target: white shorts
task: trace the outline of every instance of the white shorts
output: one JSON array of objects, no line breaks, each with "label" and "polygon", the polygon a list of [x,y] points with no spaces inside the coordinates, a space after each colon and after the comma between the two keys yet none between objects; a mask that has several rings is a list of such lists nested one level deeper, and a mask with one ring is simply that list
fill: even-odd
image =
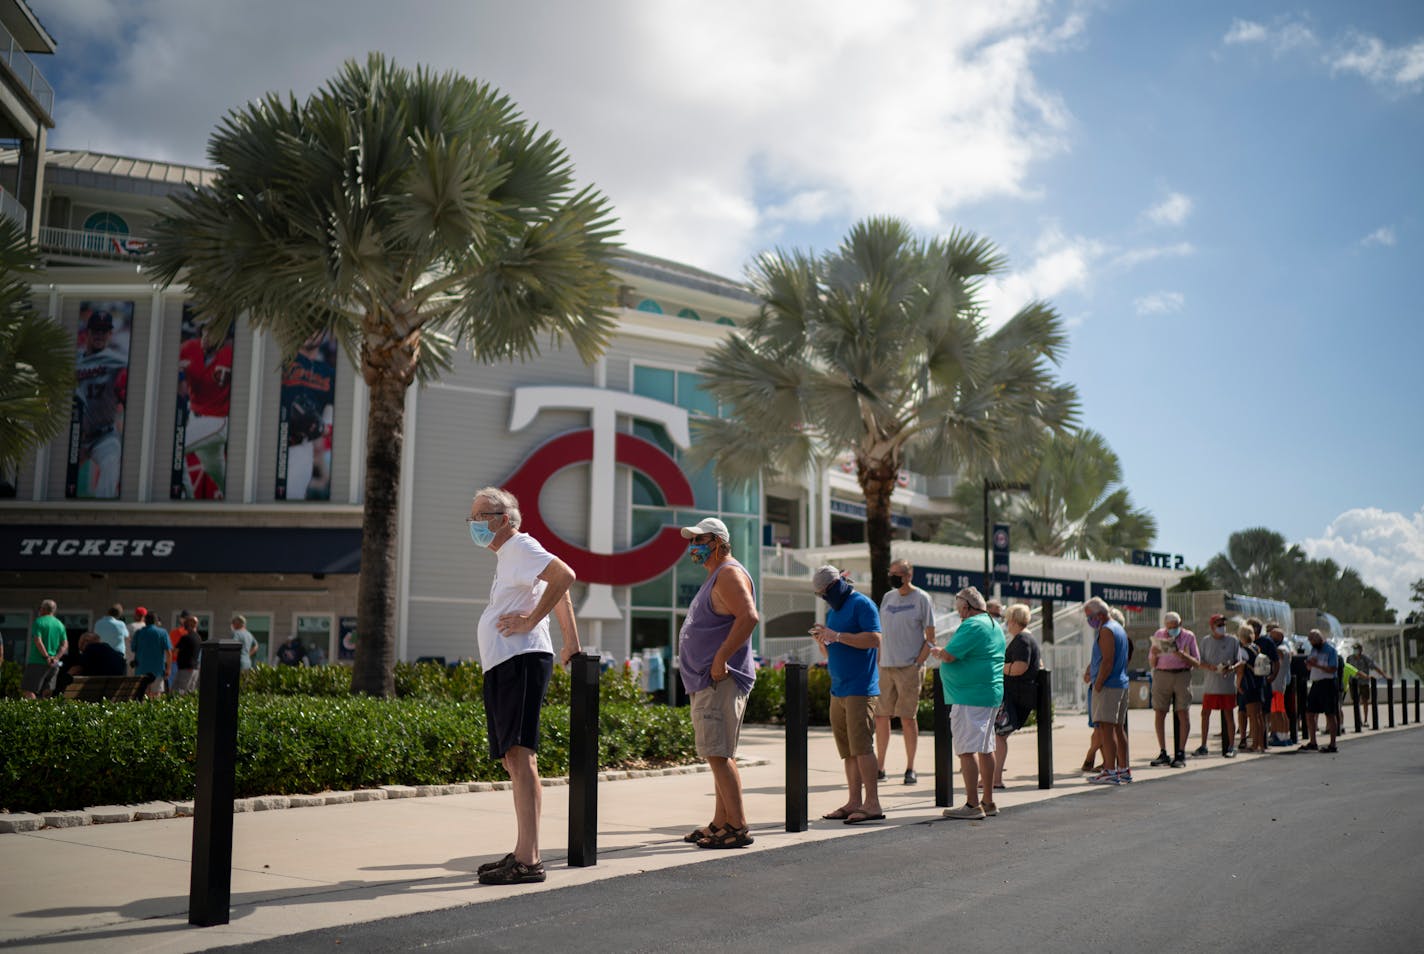
[{"label": "white shorts", "polygon": [[953,749],[956,755],[981,754],[992,754],[995,750],[993,726],[998,707],[989,707],[952,705],[950,715],[950,721]]}]

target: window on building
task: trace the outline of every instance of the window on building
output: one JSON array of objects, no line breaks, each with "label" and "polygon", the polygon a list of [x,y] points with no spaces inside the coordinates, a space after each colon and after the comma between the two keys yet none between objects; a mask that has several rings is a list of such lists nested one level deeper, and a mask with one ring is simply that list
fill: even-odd
[{"label": "window on building", "polygon": [[333,617],[329,615],[303,615],[299,614],[294,617],[294,630],[305,648],[308,666],[324,665],[332,658],[333,622]]},{"label": "window on building", "polygon": [[636,310],[654,314],[664,314],[664,310],[659,303],[651,299],[644,299],[636,305]]},{"label": "window on building", "polygon": [[695,321],[702,321],[701,316],[695,311],[689,308],[683,308],[678,311],[677,315],[678,317]]},{"label": "window on building", "polygon": [[0,641],[3,645],[5,661],[24,665],[28,657],[28,642],[32,621],[32,614],[25,610],[0,610]]},{"label": "window on building", "polygon": [[[635,419],[633,433],[657,445],[681,463],[693,489],[695,510],[671,509],[653,483],[635,474],[632,484],[631,544],[635,546],[655,536],[663,526],[688,526],[707,516],[717,516],[728,525],[734,557],[746,567],[754,582],[760,585],[761,491],[759,479],[741,487],[719,480],[710,466],[694,473],[684,465],[684,454],[672,442],[661,425]],[[688,606],[706,577],[705,571],[687,560],[682,560],[659,577],[629,589],[634,620],[631,647],[634,652],[652,645],[639,645],[639,639],[654,640],[664,633],[670,651],[675,637],[674,623]],[[695,372],[638,365],[633,368],[633,392],[687,409],[691,415],[720,416],[723,412],[715,398],[703,388],[703,377]],[[760,646],[759,634],[754,637],[754,646]]]},{"label": "window on building", "polygon": [[127,235],[131,232],[129,226],[124,218],[116,213],[105,211],[100,211],[91,214],[85,220],[82,227],[86,231],[91,231]]}]

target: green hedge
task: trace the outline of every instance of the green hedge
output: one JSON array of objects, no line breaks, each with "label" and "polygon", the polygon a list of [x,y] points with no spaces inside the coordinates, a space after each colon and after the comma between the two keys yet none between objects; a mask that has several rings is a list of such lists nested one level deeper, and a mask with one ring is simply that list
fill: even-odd
[{"label": "green hedge", "polygon": [[[351,789],[387,784],[429,784],[506,778],[503,768],[488,756],[483,708],[476,702],[425,698],[383,700],[349,695],[337,698],[253,693],[240,698],[236,784],[238,797]],[[0,702],[0,810],[37,811],[193,797],[197,699],[190,696],[137,703],[83,703],[58,700]],[[605,702],[600,708],[600,765],[605,768],[634,768],[687,762],[696,758],[688,710]],[[546,776],[567,775],[569,734],[567,706],[555,704],[544,708],[539,769]]]},{"label": "green hedge", "polygon": [[[395,668],[395,689],[398,698],[423,698],[456,701],[481,702],[483,673],[479,663],[467,662],[449,667],[434,663],[398,662]],[[263,694],[335,697],[351,695],[351,671],[349,667],[334,665],[311,667],[276,667],[261,665],[243,673],[241,687],[242,694]],[[631,675],[615,667],[602,674],[600,682],[600,701],[604,704],[641,704],[648,698]],[[570,675],[564,667],[555,665],[545,705],[568,705],[570,697]]]},{"label": "green hedge", "polygon": [[22,678],[23,666],[17,662],[6,661],[0,667],[0,699],[18,699],[20,695],[20,689]]},{"label": "green hedge", "polygon": [[[780,724],[785,722],[785,670],[780,668],[765,668],[758,671],[753,689],[749,697],[745,719],[748,723]],[[819,726],[829,725],[830,677],[828,668],[814,665],[807,670],[808,687],[809,724]],[[926,670],[920,694],[917,722],[920,729],[933,730],[932,671]]]}]

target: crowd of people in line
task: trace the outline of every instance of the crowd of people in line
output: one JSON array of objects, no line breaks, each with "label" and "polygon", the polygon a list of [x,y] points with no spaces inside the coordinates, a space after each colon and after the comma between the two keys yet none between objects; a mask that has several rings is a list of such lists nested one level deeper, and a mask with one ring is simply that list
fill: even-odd
[{"label": "crowd of people in line", "polygon": [[[28,700],[61,694],[75,677],[136,676],[147,680],[143,691],[152,698],[166,693],[180,695],[196,692],[203,644],[210,635],[200,629],[198,617],[185,609],[177,612],[178,624],[170,631],[162,626],[156,613],[139,606],[127,622],[123,605],[115,604],[71,645],[66,626],[58,617],[56,601],[47,598],[41,602],[30,631],[21,682],[21,697]],[[247,630],[245,618],[240,615],[231,618],[231,638],[241,642],[240,664],[243,669],[250,669],[259,648],[256,638]]]}]

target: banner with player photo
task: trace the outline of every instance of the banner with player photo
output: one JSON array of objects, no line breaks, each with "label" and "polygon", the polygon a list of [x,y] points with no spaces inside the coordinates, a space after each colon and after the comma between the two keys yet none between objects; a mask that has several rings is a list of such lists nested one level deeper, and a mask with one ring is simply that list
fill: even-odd
[{"label": "banner with player photo", "polygon": [[333,334],[324,332],[311,336],[301,347],[295,357],[283,366],[279,413],[277,474],[275,496],[277,500],[330,500],[337,343]]},{"label": "banner with player photo", "polygon": [[214,344],[208,344],[191,305],[185,303],[182,308],[170,499],[224,500],[233,365],[234,327],[230,326],[225,338]]},{"label": "banner with player photo", "polygon": [[122,460],[124,419],[134,307],[133,301],[81,301],[77,337],[76,386],[72,409],[66,480],[66,498],[113,500],[119,498]]}]

